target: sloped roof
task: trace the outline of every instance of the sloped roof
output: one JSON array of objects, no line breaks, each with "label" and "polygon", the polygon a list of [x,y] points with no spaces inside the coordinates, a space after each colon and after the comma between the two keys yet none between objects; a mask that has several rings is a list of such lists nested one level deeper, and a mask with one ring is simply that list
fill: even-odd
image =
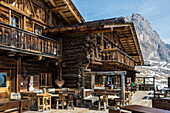
[{"label": "sloped roof", "polygon": [[64,19],[67,23],[67,24],[71,24],[69,25],[73,24],[80,23],[84,22],[84,19],[75,6],[71,0],[44,0],[50,7],[51,8],[51,12],[54,12],[55,13]]}]

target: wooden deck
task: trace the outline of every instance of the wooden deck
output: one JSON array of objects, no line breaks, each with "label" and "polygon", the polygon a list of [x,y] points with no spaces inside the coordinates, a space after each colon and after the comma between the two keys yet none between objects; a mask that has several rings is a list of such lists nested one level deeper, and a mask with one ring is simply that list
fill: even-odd
[{"label": "wooden deck", "polygon": [[[141,105],[143,106],[152,107],[152,99],[154,95],[153,96],[153,91],[137,91],[139,92],[133,93],[132,102],[133,105]],[[94,110],[90,110],[87,108],[81,108],[75,107],[75,109],[73,110],[69,109],[71,110],[64,110],[58,109],[60,110],[53,109],[50,111],[45,111],[45,113],[108,113],[108,110],[104,111],[105,110],[101,111]],[[23,113],[39,113],[41,112],[31,111],[26,111]],[[16,112],[11,112],[14,113],[18,113]]]}]

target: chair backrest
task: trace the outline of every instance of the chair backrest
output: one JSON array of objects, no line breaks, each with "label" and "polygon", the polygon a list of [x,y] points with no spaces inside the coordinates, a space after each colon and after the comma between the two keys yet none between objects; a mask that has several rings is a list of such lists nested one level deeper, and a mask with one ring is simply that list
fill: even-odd
[{"label": "chair backrest", "polygon": [[74,98],[74,94],[68,94],[68,100],[73,100]]}]

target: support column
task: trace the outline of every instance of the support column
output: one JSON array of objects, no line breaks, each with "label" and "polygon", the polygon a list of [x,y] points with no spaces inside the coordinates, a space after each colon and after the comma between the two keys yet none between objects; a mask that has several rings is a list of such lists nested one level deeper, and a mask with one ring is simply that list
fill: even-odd
[{"label": "support column", "polygon": [[17,58],[17,71],[16,84],[16,92],[15,90],[16,94],[18,92],[20,92],[21,78],[21,58]]},{"label": "support column", "polygon": [[92,74],[91,77],[91,89],[94,89],[95,81],[95,75]]},{"label": "support column", "polygon": [[121,75],[121,98],[123,101],[122,105],[124,106],[125,104],[125,74],[123,73],[119,74]]},{"label": "support column", "polygon": [[85,80],[84,68],[85,67],[81,67],[81,83],[82,87],[85,87],[85,81],[84,78]]},{"label": "support column", "polygon": [[81,70],[81,107],[84,107],[84,100],[83,102],[84,96],[84,91],[85,87],[84,89],[85,85],[85,81],[84,78],[85,80],[84,67],[82,65]]}]

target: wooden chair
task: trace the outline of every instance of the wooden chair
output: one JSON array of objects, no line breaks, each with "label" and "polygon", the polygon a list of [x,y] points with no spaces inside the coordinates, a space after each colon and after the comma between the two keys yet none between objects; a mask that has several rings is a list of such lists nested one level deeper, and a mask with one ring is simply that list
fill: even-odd
[{"label": "wooden chair", "polygon": [[63,110],[64,108],[64,99],[56,99],[56,109],[60,108],[58,107],[61,106]]},{"label": "wooden chair", "polygon": [[101,108],[105,108],[103,109],[106,110],[106,100],[98,100],[98,110],[99,112]]},{"label": "wooden chair", "polygon": [[47,94],[41,94],[37,95],[38,97],[38,110],[39,112],[41,108],[44,113],[45,108],[46,109],[52,110],[51,109],[51,95]]},{"label": "wooden chair", "polygon": [[66,109],[68,109],[68,108],[71,104],[71,107],[74,111],[74,103],[73,105],[74,99],[73,101],[74,97],[74,94],[68,94],[68,99],[66,100],[67,102]]},{"label": "wooden chair", "polygon": [[22,99],[20,102],[20,112],[22,113],[22,109],[25,107],[27,107],[27,108],[30,112],[31,100],[32,99]]},{"label": "wooden chair", "polygon": [[158,90],[158,88],[157,86],[154,90],[154,98],[156,98],[156,95],[159,99],[161,95],[165,95],[162,93],[162,90]]},{"label": "wooden chair", "polygon": [[114,100],[116,109],[117,109],[119,108],[119,110],[122,105],[123,100],[119,98],[115,98]]}]

